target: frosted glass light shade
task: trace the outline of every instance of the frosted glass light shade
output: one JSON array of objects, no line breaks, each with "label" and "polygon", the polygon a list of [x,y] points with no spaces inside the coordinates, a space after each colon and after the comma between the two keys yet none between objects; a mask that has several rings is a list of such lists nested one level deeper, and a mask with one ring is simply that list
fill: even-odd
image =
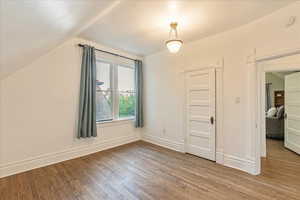
[{"label": "frosted glass light shade", "polygon": [[166,43],[166,45],[168,49],[171,53],[177,53],[180,49],[183,43],[181,40],[168,40]]}]

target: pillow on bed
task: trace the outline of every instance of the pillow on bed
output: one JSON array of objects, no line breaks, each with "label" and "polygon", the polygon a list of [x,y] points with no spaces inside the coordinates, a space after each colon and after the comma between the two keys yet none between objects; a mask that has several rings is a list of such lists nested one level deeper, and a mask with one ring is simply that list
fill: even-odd
[{"label": "pillow on bed", "polygon": [[276,115],[277,111],[278,110],[274,107],[273,107],[269,109],[267,113],[267,117],[274,117]]},{"label": "pillow on bed", "polygon": [[283,105],[279,107],[277,112],[276,115],[278,118],[282,118],[284,114],[284,106]]}]

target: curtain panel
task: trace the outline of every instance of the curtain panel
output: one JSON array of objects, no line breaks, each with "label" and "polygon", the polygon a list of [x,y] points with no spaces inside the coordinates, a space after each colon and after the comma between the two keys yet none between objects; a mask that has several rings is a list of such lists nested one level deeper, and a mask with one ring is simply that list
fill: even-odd
[{"label": "curtain panel", "polygon": [[136,98],[136,104],[135,113],[136,117],[135,122],[135,126],[136,128],[140,127],[139,128],[143,127],[144,123],[143,125],[143,76],[142,61],[138,60],[136,60],[135,63],[135,80]]},{"label": "curtain panel", "polygon": [[96,116],[96,65],[95,48],[84,44],[83,49],[81,69],[80,91],[79,104],[78,132],[77,137],[81,138],[97,137]]}]

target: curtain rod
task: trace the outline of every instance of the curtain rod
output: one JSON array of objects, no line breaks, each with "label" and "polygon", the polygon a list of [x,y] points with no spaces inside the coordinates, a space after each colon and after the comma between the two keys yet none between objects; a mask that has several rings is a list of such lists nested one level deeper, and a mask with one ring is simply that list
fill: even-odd
[{"label": "curtain rod", "polygon": [[[136,59],[128,58],[130,57],[123,56],[119,54],[114,53],[99,49],[95,48],[95,50],[105,53],[120,57],[131,60],[136,61]],[[78,44],[79,47],[84,47],[84,45],[82,44]]]}]

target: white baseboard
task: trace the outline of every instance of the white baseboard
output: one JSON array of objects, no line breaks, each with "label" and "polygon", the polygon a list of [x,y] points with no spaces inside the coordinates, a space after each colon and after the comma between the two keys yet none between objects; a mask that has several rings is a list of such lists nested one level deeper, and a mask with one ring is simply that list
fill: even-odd
[{"label": "white baseboard", "polygon": [[[132,135],[109,140],[102,141],[91,145],[80,146],[72,148],[62,151],[48,154],[20,161],[5,164],[0,166],[0,178],[23,172],[33,169],[42,167],[64,161],[76,158],[118,146],[132,142],[137,141],[141,139],[145,141],[151,143],[180,152],[184,152],[184,142],[176,142],[148,134],[143,134],[141,138],[138,136]],[[255,175],[255,165],[254,161],[247,159],[240,158],[232,155],[225,154],[221,151],[217,151],[216,156],[216,162],[223,165],[244,171]]]},{"label": "white baseboard", "polygon": [[58,152],[48,154],[20,161],[5,164],[0,166],[0,178],[27,171],[33,169],[43,167],[52,164],[72,159],[87,155],[93,153],[108,149],[125,144],[140,140],[139,136],[132,135],[130,136],[120,137],[115,139],[107,140],[102,141],[97,143],[70,148],[66,150]]},{"label": "white baseboard", "polygon": [[244,171],[253,175],[257,175],[256,172],[255,164],[254,160],[246,159],[231,155],[227,154],[224,154],[223,157],[224,158],[223,165],[233,168],[238,169]]},{"label": "white baseboard", "polygon": [[224,163],[224,157],[223,150],[217,150],[216,153],[216,163],[223,165]]},{"label": "white baseboard", "polygon": [[[223,165],[240,170],[244,171],[251,174],[256,175],[255,171],[255,163],[253,160],[240,158],[232,155],[226,154],[223,153],[223,150],[217,150],[216,155],[216,162],[219,164]],[[143,133],[145,134],[142,135],[142,140],[151,143],[180,152],[184,152],[184,143],[175,142],[173,141],[148,134]]]},{"label": "white baseboard", "polygon": [[182,142],[175,142],[164,138],[156,137],[158,136],[153,136],[149,134],[142,134],[142,140],[147,142],[155,144],[166,148],[174,150],[180,152],[184,152],[184,143]]}]

